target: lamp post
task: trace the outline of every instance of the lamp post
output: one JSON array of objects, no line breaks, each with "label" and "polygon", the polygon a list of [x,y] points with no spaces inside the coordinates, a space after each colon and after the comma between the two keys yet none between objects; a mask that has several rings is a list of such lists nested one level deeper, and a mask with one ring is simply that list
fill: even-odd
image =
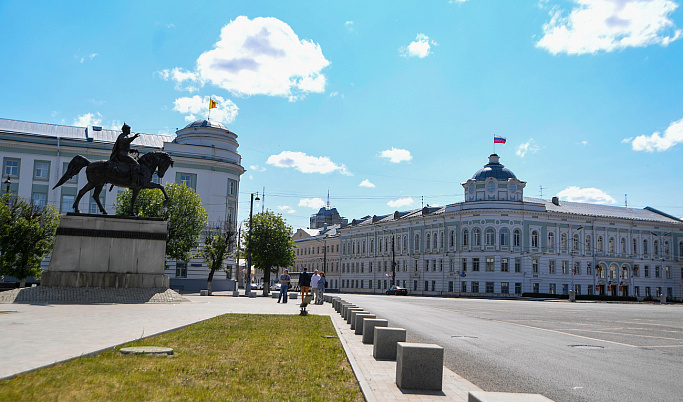
[{"label": "lamp post", "polygon": [[255,200],[259,201],[258,193],[251,193],[250,207],[249,224],[248,241],[247,264],[247,277],[245,285],[245,295],[250,298],[251,290],[251,263],[252,259],[251,254],[251,249],[253,246],[251,240],[253,221],[253,204]]}]

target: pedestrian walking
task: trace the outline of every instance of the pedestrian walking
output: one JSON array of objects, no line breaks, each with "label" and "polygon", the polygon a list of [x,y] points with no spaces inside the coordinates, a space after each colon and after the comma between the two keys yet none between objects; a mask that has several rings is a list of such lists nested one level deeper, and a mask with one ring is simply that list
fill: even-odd
[{"label": "pedestrian walking", "polygon": [[315,269],[314,272],[313,276],[311,278],[311,292],[313,293],[314,299],[315,297],[314,303],[317,304],[318,298],[317,289],[318,291],[318,285],[320,278],[321,278],[317,269]]},{"label": "pedestrian walking", "polygon": [[287,303],[288,296],[288,292],[291,282],[291,278],[289,274],[288,269],[285,269],[282,275],[280,275],[279,280],[281,285],[280,288],[280,292],[277,303],[280,303],[283,298],[283,303]]},{"label": "pedestrian walking", "polygon": [[322,272],[320,274],[320,278],[318,282],[317,292],[316,297],[316,303],[320,305],[324,304],[323,303],[323,299],[324,293],[326,286],[326,281],[325,274],[326,273]]}]

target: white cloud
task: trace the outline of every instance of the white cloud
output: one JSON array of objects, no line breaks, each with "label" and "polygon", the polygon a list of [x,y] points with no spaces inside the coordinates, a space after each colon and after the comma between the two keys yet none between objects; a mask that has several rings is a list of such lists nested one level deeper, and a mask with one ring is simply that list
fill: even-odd
[{"label": "white cloud", "polygon": [[655,151],[660,152],[665,151],[678,144],[683,143],[683,119],[682,119],[672,123],[665,131],[663,135],[659,132],[654,132],[651,136],[641,135],[634,138],[629,138],[622,140],[622,143],[627,143],[631,141],[632,149],[636,151],[643,151],[651,153]]},{"label": "white cloud", "polygon": [[536,153],[540,148],[533,139],[534,138],[530,138],[527,142],[524,143],[519,145],[516,151],[516,155],[520,156],[518,157],[524,158],[525,156],[528,152],[532,153]]},{"label": "white cloud", "polygon": [[359,185],[360,187],[375,188],[375,185],[372,183],[367,179],[364,179]]},{"label": "white cloud", "polygon": [[291,100],[296,100],[311,92],[325,92],[326,78],[322,72],[330,63],[323,55],[320,45],[308,40],[300,40],[289,25],[275,18],[256,18],[252,20],[244,16],[239,16],[222,28],[219,41],[215,43],[214,48],[201,54],[196,61],[196,71],[189,71],[178,68],[157,72],[163,79],[175,81],[179,85],[204,85],[208,83],[227,90],[236,95],[265,95],[286,97]]},{"label": "white cloud", "polygon": [[388,158],[392,163],[398,163],[411,160],[412,156],[408,150],[401,149],[397,149],[393,147],[389,150],[381,151],[380,157]]},{"label": "white cloud", "polygon": [[454,3],[463,3],[469,1],[467,0],[449,0],[449,3],[453,4]]},{"label": "white cloud", "polygon": [[350,21],[346,21],[345,24],[346,28],[350,31],[354,31],[353,30],[354,21],[348,20]]},{"label": "white cloud", "polygon": [[96,114],[88,113],[78,116],[74,119],[73,126],[82,127],[86,127],[92,125],[100,125],[102,121],[102,116],[98,111]]},{"label": "white cloud", "polygon": [[397,208],[410,205],[415,201],[410,197],[405,197],[407,198],[400,198],[396,200],[390,201],[386,204],[389,206],[393,208]]},{"label": "white cloud", "polygon": [[209,98],[213,99],[216,103],[218,107],[211,110],[210,119],[226,124],[232,123],[235,119],[238,113],[238,107],[230,100],[217,95],[200,97],[198,94],[192,97],[185,97],[179,98],[174,101],[174,106],[173,110],[177,111],[185,115],[185,120],[190,122],[205,118],[208,114],[209,106]]},{"label": "white cloud", "polygon": [[598,204],[614,204],[616,200],[600,189],[594,188],[580,188],[577,186],[570,186],[558,193],[559,198],[572,202],[578,202]]},{"label": "white cloud", "polygon": [[285,205],[281,206],[276,207],[281,211],[291,214],[296,212],[294,209],[289,206]]},{"label": "white cloud", "polygon": [[683,36],[683,31],[676,28],[674,22],[667,17],[679,6],[672,0],[573,0],[576,4],[567,17],[559,7],[553,7],[550,12],[550,21],[543,25],[544,36],[536,43],[537,47],[546,49],[553,54],[563,53],[570,54],[591,54],[601,51],[609,52],[630,47],[642,47],[654,44],[665,46]]},{"label": "white cloud", "polygon": [[318,173],[325,174],[337,171],[345,175],[351,175],[343,164],[338,165],[333,162],[327,157],[318,157],[310,156],[302,152],[284,151],[277,155],[272,155],[267,159],[266,163],[277,167],[294,168],[303,173]]},{"label": "white cloud", "polygon": [[250,165],[249,168],[251,170],[259,172],[263,172],[266,171],[266,168],[259,165]]},{"label": "white cloud", "polygon": [[424,58],[431,54],[431,46],[437,46],[438,44],[434,41],[429,39],[429,37],[421,33],[417,35],[416,39],[407,46],[399,49],[401,56],[406,57],[415,57]]},{"label": "white cloud", "polygon": [[305,198],[300,200],[298,205],[302,207],[305,207],[313,209],[318,209],[323,207],[326,205],[324,201],[320,198]]}]

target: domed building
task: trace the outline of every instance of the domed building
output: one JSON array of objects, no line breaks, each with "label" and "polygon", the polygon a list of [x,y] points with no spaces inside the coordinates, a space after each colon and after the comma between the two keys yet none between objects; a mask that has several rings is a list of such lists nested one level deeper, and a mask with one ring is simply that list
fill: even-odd
[{"label": "domed building", "polygon": [[557,196],[549,200],[524,197],[525,182],[502,164],[498,155],[491,154],[485,166],[463,183],[464,201],[444,206],[366,216],[340,229],[340,267],[338,272],[328,272],[328,281],[343,292],[384,293],[393,283],[408,288],[413,295],[518,297],[524,294],[539,294],[587,297],[597,295],[657,298],[662,294],[670,298],[683,299],[681,263],[683,259],[683,220],[649,207],[641,209],[562,201]]},{"label": "domed building", "polygon": [[[55,189],[51,189],[62,176],[70,160],[76,155],[82,155],[91,160],[108,160],[115,142],[121,131],[105,129],[99,126],[78,127],[0,119],[0,145],[2,160],[2,182],[9,180],[10,190],[21,197],[42,205],[53,203],[61,213],[71,212],[73,203],[78,192],[87,182],[84,169],[76,177]],[[167,182],[183,183],[197,192],[207,212],[210,227],[224,221],[236,223],[240,177],[245,172],[238,149],[237,135],[222,124],[208,120],[198,120],[177,131],[175,136],[147,134],[142,133],[130,146],[142,154],[154,151],[165,151],[173,157],[174,164],[159,181],[163,184]],[[186,261],[168,261],[171,288],[179,289],[204,289],[209,271],[203,260]],[[114,193],[103,191],[100,198],[106,210],[112,213],[114,209],[113,204],[117,195],[124,188],[117,188]],[[100,214],[99,210],[91,195],[81,198],[79,209],[87,213]],[[214,281],[213,290],[222,290],[228,279],[222,271]],[[234,266],[234,261],[228,261],[228,266]],[[42,266],[47,267],[49,256]]]}]

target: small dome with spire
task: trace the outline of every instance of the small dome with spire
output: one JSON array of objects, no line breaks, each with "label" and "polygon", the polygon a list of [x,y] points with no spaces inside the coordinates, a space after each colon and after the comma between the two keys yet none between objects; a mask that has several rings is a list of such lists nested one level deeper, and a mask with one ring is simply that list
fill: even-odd
[{"label": "small dome with spire", "polygon": [[494,178],[498,180],[517,179],[514,173],[508,169],[503,166],[499,161],[499,156],[496,154],[491,154],[489,157],[489,163],[484,166],[485,167],[478,171],[472,176],[472,180],[478,181],[482,181],[490,177]]}]

